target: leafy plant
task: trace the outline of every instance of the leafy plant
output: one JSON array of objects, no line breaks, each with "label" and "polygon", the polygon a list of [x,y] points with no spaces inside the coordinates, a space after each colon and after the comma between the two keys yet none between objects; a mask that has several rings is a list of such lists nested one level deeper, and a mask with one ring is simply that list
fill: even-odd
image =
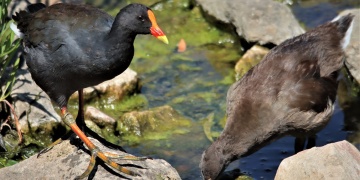
[{"label": "leafy plant", "polygon": [[[0,13],[0,88],[1,86],[0,93],[0,102],[6,103],[4,104],[11,108],[10,109],[15,121],[15,125],[18,132],[19,138],[19,144],[22,140],[22,136],[20,130],[20,126],[16,115],[13,106],[5,99],[10,95],[13,85],[15,81],[15,75],[18,68],[20,60],[14,56],[17,56],[16,51],[20,45],[20,39],[16,39],[15,33],[11,30],[10,26],[13,21],[8,19],[7,16],[8,13],[7,8],[11,0],[1,0]],[[0,119],[0,133],[4,126],[10,127],[7,122],[11,119],[9,115],[5,120]],[[1,110],[6,110],[5,106],[1,106]],[[0,136],[1,139],[1,133]]]}]

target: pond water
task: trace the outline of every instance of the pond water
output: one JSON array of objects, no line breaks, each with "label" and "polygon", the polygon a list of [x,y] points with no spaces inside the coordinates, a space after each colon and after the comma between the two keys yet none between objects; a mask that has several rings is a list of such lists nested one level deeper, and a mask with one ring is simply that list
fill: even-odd
[{"label": "pond water", "polygon": [[[133,63],[131,67],[139,73],[143,82],[141,92],[148,100],[149,107],[155,107],[168,104],[185,116],[193,120],[193,124],[188,133],[180,135],[175,135],[165,140],[157,140],[142,142],[139,144],[130,146],[125,143],[121,143],[129,152],[144,155],[165,159],[176,168],[183,179],[201,179],[200,171],[198,165],[203,150],[210,145],[210,141],[206,137],[204,133],[202,120],[206,118],[213,113],[215,123],[224,119],[226,104],[225,106],[226,93],[230,83],[226,82],[229,76],[233,76],[233,64],[225,63],[220,63],[208,57],[208,52],[214,49],[207,47],[189,47],[187,53],[178,58],[175,52],[170,55],[160,62],[148,62],[140,58]],[[226,170],[238,168],[244,173],[256,179],[273,179],[281,160],[294,154],[293,146],[294,142],[294,137],[285,137],[274,142],[255,153],[232,163]],[[360,100],[349,91],[349,81],[343,78],[342,83],[343,88],[339,88],[339,93],[344,97],[338,97],[346,100],[341,101],[342,108],[337,102],[336,109],[330,123],[317,136],[317,146],[322,146],[328,143],[334,142],[346,139],[352,142],[352,137],[359,133],[358,129],[360,116],[353,110]],[[349,0],[343,1],[310,0],[308,1],[299,1],[292,3],[291,7],[295,15],[299,21],[305,24],[307,28],[311,28],[330,20],[337,15],[339,11],[358,5],[358,2]],[[153,63],[160,63],[155,71],[150,71],[140,72],[145,67],[147,67]],[[211,130],[221,132],[221,126],[216,123]]]}]

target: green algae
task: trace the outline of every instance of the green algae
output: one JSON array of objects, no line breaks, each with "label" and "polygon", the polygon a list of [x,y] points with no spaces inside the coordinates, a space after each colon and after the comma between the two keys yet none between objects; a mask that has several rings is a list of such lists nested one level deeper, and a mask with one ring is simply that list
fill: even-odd
[{"label": "green algae", "polygon": [[252,180],[255,179],[251,177],[246,175],[241,175],[234,180]]},{"label": "green algae", "polygon": [[18,139],[16,131],[12,130],[10,132],[6,134],[3,138],[6,143],[5,142],[6,151],[0,153],[0,168],[12,165],[22,160],[26,159],[40,151],[47,144],[51,144],[52,140],[51,136],[44,134],[35,136],[35,135],[28,134],[24,134],[23,137],[23,142],[20,144],[18,144]]},{"label": "green algae", "polygon": [[228,75],[223,78],[220,82],[221,84],[226,85],[230,85],[234,83],[235,79],[235,73],[232,73]]},{"label": "green algae", "polygon": [[203,126],[204,132],[208,140],[212,142],[214,141],[213,136],[211,129],[212,125],[213,127],[214,121],[214,113],[210,113],[206,118],[202,120],[203,124],[202,122]]},{"label": "green algae", "polygon": [[15,164],[19,162],[11,159],[0,158],[0,168],[10,166]]},{"label": "green algae", "polygon": [[191,121],[180,114],[169,106],[162,106],[150,110],[140,111],[135,111],[124,114],[117,122],[117,126],[116,129],[120,134],[123,140],[129,141],[129,143],[134,144],[138,143],[145,140],[161,140],[166,139],[170,136],[174,134],[184,134],[189,132],[187,128],[191,125]]},{"label": "green algae", "polygon": [[124,113],[135,110],[142,109],[148,107],[148,102],[147,97],[141,94],[133,94],[135,95],[125,97],[121,100],[108,101],[108,99],[104,99],[99,101],[96,101],[89,104],[91,104],[95,107],[107,114],[113,118],[121,116]]}]

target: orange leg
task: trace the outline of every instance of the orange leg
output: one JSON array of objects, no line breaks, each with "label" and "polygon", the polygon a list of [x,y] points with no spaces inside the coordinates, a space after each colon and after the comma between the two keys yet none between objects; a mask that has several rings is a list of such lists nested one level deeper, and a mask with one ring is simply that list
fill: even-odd
[{"label": "orange leg", "polygon": [[79,102],[78,109],[78,114],[76,118],[76,123],[80,128],[83,132],[86,132],[86,135],[94,138],[98,140],[104,145],[109,148],[119,150],[125,152],[126,152],[122,147],[111,143],[107,141],[103,138],[94,132],[86,126],[84,119],[84,102],[83,93],[83,89],[79,89],[81,90],[78,90],[78,94],[79,98],[78,97]]},{"label": "orange leg", "polygon": [[[107,155],[107,154],[103,152],[91,142],[87,136],[83,133],[77,125],[72,115],[68,112],[66,107],[62,107],[64,108],[61,108],[61,114],[62,114],[64,118],[63,119],[64,123],[69,126],[76,135],[83,141],[90,151],[91,152],[91,156],[90,163],[87,169],[82,175],[77,178],[83,178],[88,176],[92,170],[94,168],[95,164],[96,157],[98,157],[107,164],[111,167],[117,170],[126,174],[134,176],[138,176],[138,174],[128,169],[123,167],[111,160],[110,159]],[[139,160],[143,160],[147,158],[130,157],[132,158],[124,157],[123,159]],[[116,156],[110,155],[114,158]]]},{"label": "orange leg", "polygon": [[[87,177],[91,172],[95,166],[96,162],[96,158],[98,157],[111,167],[117,170],[126,174],[134,176],[138,176],[138,174],[123,167],[109,159],[112,158],[116,158],[126,160],[145,160],[149,158],[147,157],[125,156],[107,152],[103,152],[91,142],[87,136],[82,132],[87,128],[84,121],[83,100],[83,93],[82,89],[78,91],[79,95],[79,106],[78,117],[74,120],[73,116],[69,113],[66,106],[61,108],[61,114],[63,118],[64,123],[72,129],[72,132],[76,134],[85,144],[88,148],[91,153],[91,158],[88,167],[84,173],[75,179],[82,179]],[[38,153],[38,158],[42,154],[52,149],[56,145],[62,142],[63,140],[68,138],[72,134],[71,132],[67,134],[66,133],[65,137],[60,138],[44,149]],[[125,152],[120,146],[115,148]],[[82,130],[78,127],[81,126]],[[110,144],[112,146],[116,146],[111,144]]]},{"label": "orange leg", "polygon": [[[84,108],[83,110],[84,105],[83,96],[83,89],[82,89],[78,91],[79,102],[78,111],[78,115],[76,119],[76,122],[78,126],[80,126],[81,129],[84,133],[85,131],[84,112]],[[38,153],[37,157],[39,157],[43,154],[49,151],[55,146],[58,144],[60,144],[64,140],[69,138],[69,137],[74,133],[70,131],[62,137],[58,139],[43,149]]]}]

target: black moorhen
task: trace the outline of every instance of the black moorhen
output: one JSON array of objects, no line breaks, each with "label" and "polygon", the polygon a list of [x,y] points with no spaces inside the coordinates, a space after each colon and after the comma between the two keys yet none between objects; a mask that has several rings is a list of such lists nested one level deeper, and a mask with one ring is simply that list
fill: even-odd
[{"label": "black moorhen", "polygon": [[79,178],[87,177],[94,167],[96,157],[102,159],[105,163],[118,170],[124,173],[132,175],[138,174],[116,164],[112,161],[90,141],[77,125],[73,117],[68,111],[67,107],[69,96],[78,90],[79,94],[79,109],[78,118],[83,119],[82,89],[86,87],[95,85],[112,78],[122,73],[130,64],[134,54],[133,42],[137,34],[151,34],[160,40],[167,44],[168,40],[157,24],[154,14],[150,8],[140,4],[131,4],[121,9],[115,18],[100,10],[89,5],[57,4],[47,7],[43,3],[28,5],[28,11],[21,11],[12,17],[17,23],[17,27],[12,27],[23,39],[24,56],[32,77],[35,81],[49,96],[54,101],[61,107],[61,114],[66,125],[68,125],[77,136],[84,142],[91,152],[91,158],[89,167]]},{"label": "black moorhen", "polygon": [[251,154],[273,141],[288,134],[302,138],[312,136],[326,125],[333,113],[338,83],[338,71],[343,67],[344,59],[344,50],[349,42],[352,26],[353,15],[349,14],[335,21],[327,23],[296,37],[287,40],[271,50],[258,65],[254,67],[238,81],[231,86],[227,94],[227,122],[223,131],[217,140],[210,145],[203,153],[200,166],[204,179],[215,180],[232,161]]}]

